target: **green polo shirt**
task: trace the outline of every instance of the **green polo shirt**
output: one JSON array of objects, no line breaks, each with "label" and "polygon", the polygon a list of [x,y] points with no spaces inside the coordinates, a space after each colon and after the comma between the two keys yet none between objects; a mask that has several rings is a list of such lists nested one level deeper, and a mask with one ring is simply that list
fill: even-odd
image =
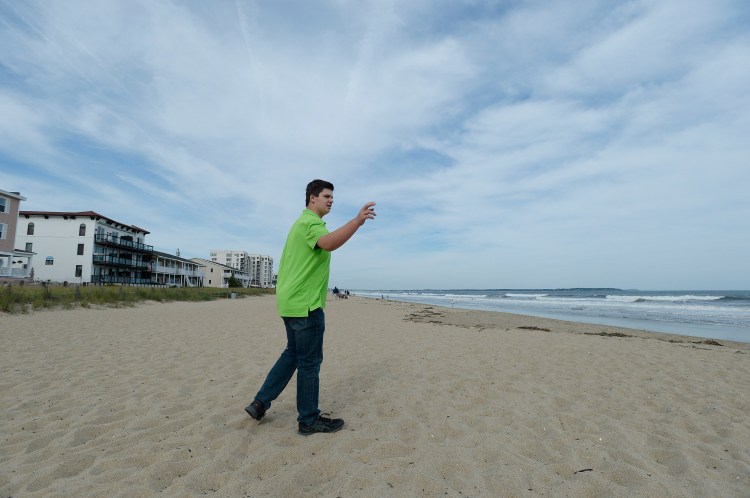
[{"label": "green polo shirt", "polygon": [[305,208],[290,230],[281,257],[276,290],[278,311],[281,317],[306,317],[310,311],[319,308],[325,308],[329,277],[331,253],[316,247],[317,241],[324,235],[329,233],[323,220],[315,213]]}]

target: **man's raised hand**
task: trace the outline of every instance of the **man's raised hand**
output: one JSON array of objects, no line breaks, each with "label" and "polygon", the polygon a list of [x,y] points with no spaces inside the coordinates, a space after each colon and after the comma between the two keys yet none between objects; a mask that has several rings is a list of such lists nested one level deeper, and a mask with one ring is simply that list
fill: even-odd
[{"label": "man's raised hand", "polygon": [[362,208],[359,212],[357,217],[360,226],[364,224],[368,219],[374,219],[377,214],[374,210],[375,202],[367,202]]}]

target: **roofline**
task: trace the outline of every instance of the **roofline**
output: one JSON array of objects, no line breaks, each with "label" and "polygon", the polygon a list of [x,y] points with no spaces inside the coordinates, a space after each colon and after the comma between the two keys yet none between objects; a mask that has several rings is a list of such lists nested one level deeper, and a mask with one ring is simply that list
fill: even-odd
[{"label": "roofline", "polygon": [[167,257],[184,262],[196,264],[200,264],[192,260],[183,258],[175,255],[159,251],[153,251],[153,254],[158,256]]},{"label": "roofline", "polygon": [[26,201],[27,200],[25,197],[21,196],[19,192],[10,192],[0,189],[0,195],[11,197],[18,199],[22,201]]},{"label": "roofline", "polygon": [[70,217],[77,216],[85,217],[83,216],[95,217],[106,220],[124,227],[126,227],[134,229],[145,234],[149,234],[149,231],[135,225],[131,225],[117,221],[113,219],[93,211],[75,212],[65,212],[43,211],[19,211],[19,216],[68,216]]},{"label": "roofline", "polygon": [[195,262],[195,260],[205,261],[205,262],[232,270],[236,272],[244,273],[248,274],[251,272],[247,271],[243,271],[233,267],[226,265],[213,261],[207,260],[203,258],[192,258],[192,260],[191,261]]}]

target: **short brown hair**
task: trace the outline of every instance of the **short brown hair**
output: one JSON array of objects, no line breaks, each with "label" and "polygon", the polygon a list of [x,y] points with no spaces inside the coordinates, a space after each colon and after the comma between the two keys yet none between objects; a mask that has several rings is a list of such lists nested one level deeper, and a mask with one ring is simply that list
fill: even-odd
[{"label": "short brown hair", "polygon": [[330,189],[331,191],[335,190],[333,184],[324,180],[316,179],[308,183],[306,190],[306,197],[305,206],[309,205],[310,197],[313,196],[317,196],[325,189]]}]

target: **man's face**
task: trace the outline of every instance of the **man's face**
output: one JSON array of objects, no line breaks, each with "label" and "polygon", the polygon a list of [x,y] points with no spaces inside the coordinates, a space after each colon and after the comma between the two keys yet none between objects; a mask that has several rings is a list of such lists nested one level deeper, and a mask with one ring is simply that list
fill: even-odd
[{"label": "man's face", "polygon": [[333,192],[329,189],[323,189],[318,196],[311,196],[308,208],[322,217],[330,212],[333,202]]}]

